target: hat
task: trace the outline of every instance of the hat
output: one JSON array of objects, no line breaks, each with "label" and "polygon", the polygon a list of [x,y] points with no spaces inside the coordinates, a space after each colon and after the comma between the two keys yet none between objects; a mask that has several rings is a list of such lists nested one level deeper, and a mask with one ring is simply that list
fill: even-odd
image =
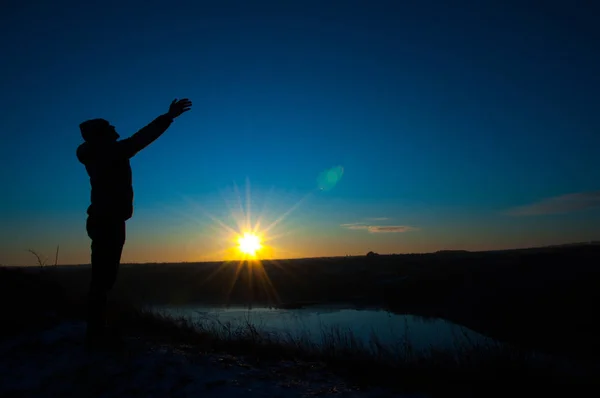
[{"label": "hat", "polygon": [[79,125],[82,137],[86,141],[92,141],[108,127],[111,125],[106,119],[96,118],[98,119],[91,119],[83,122]]}]

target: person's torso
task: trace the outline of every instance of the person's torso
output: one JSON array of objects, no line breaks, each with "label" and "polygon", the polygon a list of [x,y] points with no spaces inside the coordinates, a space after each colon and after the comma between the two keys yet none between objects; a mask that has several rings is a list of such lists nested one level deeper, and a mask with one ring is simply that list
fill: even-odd
[{"label": "person's torso", "polygon": [[111,217],[125,220],[131,218],[133,211],[133,197],[132,174],[129,158],[121,155],[116,142],[113,144],[97,147],[90,145],[86,155],[85,167],[90,178],[91,190],[91,203],[87,211],[90,216]]}]

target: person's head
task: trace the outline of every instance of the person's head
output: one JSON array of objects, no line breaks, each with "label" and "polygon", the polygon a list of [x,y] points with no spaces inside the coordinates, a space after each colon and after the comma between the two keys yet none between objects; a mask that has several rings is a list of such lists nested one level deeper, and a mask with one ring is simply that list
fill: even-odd
[{"label": "person's head", "polygon": [[84,122],[79,125],[82,137],[86,142],[103,142],[116,141],[120,136],[116,131],[115,127],[110,124],[107,120],[103,119],[92,119]]}]

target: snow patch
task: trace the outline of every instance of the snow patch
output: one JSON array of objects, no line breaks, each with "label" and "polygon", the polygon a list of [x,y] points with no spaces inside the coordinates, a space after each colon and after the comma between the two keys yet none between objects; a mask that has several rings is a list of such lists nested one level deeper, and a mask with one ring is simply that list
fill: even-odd
[{"label": "snow patch", "polygon": [[26,334],[0,343],[0,396],[34,396],[38,397],[99,396],[106,398],[130,396],[157,397],[269,397],[294,397],[327,396],[363,398],[397,396],[381,389],[362,391],[350,386],[318,364],[301,364],[291,361],[264,364],[259,367],[252,365],[246,358],[229,355],[203,354],[195,352],[193,347],[185,346],[151,345],[141,340],[129,339],[126,344],[126,349],[118,353],[87,353],[84,348],[85,323],[80,322],[64,322],[46,331]]}]

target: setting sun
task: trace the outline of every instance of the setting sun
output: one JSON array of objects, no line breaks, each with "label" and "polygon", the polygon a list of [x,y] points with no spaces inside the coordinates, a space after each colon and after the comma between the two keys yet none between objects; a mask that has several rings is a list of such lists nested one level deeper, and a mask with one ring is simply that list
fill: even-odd
[{"label": "setting sun", "polygon": [[256,235],[251,233],[244,233],[242,237],[241,235],[238,239],[239,250],[243,253],[250,256],[255,256],[257,251],[261,249],[262,246],[260,242],[260,238]]}]

